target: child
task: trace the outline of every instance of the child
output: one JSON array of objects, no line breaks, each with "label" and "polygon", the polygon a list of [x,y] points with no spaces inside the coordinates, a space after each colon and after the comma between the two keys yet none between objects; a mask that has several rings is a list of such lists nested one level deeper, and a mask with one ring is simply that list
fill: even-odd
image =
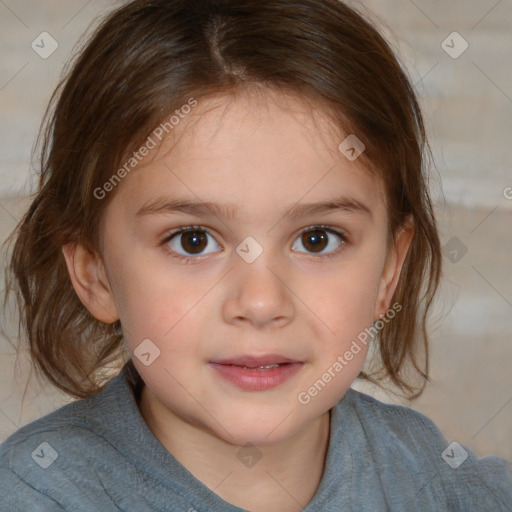
[{"label": "child", "polygon": [[[0,509],[8,511],[330,511],[512,511],[512,478],[506,461],[497,457],[478,458],[469,449],[447,441],[428,418],[406,407],[387,405],[349,387],[357,377],[380,383],[386,377],[406,395],[418,396],[428,378],[426,316],[441,275],[440,247],[427,185],[424,157],[428,148],[421,114],[413,89],[386,42],[362,16],[338,0],[135,0],[118,9],[101,24],[54,97],[44,139],[39,192],[17,230],[10,266],[35,364],[51,382],[79,400],[19,429],[0,446]],[[105,368],[117,360],[123,369],[105,384]],[[378,359],[363,370],[370,349]]]}]

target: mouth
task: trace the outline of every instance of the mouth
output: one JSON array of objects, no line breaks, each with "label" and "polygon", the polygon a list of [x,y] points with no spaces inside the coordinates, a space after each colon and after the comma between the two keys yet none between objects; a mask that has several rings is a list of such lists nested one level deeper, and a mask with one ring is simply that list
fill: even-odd
[{"label": "mouth", "polygon": [[245,356],[228,359],[210,361],[210,365],[214,368],[221,377],[237,387],[249,391],[262,391],[271,389],[280,385],[297,373],[303,367],[304,362],[277,355],[256,356]]},{"label": "mouth", "polygon": [[259,356],[242,356],[234,358],[219,360],[212,360],[211,363],[229,366],[235,366],[247,369],[255,369],[260,370],[269,369],[285,365],[292,364],[301,363],[301,361],[295,360],[280,355],[270,354],[269,355]]}]

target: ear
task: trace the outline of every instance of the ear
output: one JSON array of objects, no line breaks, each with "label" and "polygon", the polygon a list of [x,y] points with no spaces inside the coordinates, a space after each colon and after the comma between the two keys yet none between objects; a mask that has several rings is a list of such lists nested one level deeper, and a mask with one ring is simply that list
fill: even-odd
[{"label": "ear", "polygon": [[105,323],[112,323],[119,319],[112,292],[106,274],[103,262],[98,255],[89,251],[79,244],[71,243],[63,246],[62,249],[72,284],[80,300],[92,315],[97,319]]},{"label": "ear", "polygon": [[404,262],[414,236],[414,225],[411,217],[410,216],[399,230],[394,241],[389,248],[380,283],[377,298],[375,305],[374,320],[375,321],[383,317],[390,306],[391,300],[396,289]]}]

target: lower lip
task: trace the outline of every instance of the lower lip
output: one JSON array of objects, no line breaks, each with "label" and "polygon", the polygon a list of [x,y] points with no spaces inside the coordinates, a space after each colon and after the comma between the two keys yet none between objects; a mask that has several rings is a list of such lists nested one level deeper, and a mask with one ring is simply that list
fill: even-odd
[{"label": "lower lip", "polygon": [[220,374],[224,378],[233,384],[242,389],[250,391],[264,391],[274,388],[283,383],[297,373],[303,365],[303,363],[291,363],[282,365],[275,368],[261,370],[255,369],[245,369],[239,366],[225,365],[217,363],[210,363]]}]

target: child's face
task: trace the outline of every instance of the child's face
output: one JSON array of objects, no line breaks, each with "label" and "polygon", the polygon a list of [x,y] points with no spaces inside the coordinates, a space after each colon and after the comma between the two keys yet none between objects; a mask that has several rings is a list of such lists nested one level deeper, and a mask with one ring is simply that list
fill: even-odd
[{"label": "child's face", "polygon": [[[231,443],[269,444],[288,438],[325,413],[339,401],[361,370],[368,346],[359,342],[359,353],[353,348],[351,360],[344,356],[357,336],[387,310],[405,252],[386,249],[387,224],[385,200],[381,183],[337,151],[343,137],[335,135],[318,109],[314,115],[301,101],[282,98],[264,103],[255,96],[245,95],[228,105],[217,99],[202,100],[181,126],[194,119],[169,152],[161,151],[122,180],[104,214],[102,228],[103,252],[110,306],[105,294],[94,299],[120,318],[128,347],[132,354],[145,339],[143,361],[133,354],[134,363],[159,407],[160,417],[192,423]],[[258,370],[213,363],[247,356],[294,361],[293,365]],[[180,200],[233,208],[233,216],[203,208],[172,211],[163,205]],[[335,202],[344,199],[362,207],[300,213],[306,205]],[[170,234],[187,226],[198,226],[195,236],[178,235],[168,241]],[[334,364],[343,357],[342,370]],[[308,392],[316,382],[319,392]],[[335,231],[346,235],[345,242]]]}]

